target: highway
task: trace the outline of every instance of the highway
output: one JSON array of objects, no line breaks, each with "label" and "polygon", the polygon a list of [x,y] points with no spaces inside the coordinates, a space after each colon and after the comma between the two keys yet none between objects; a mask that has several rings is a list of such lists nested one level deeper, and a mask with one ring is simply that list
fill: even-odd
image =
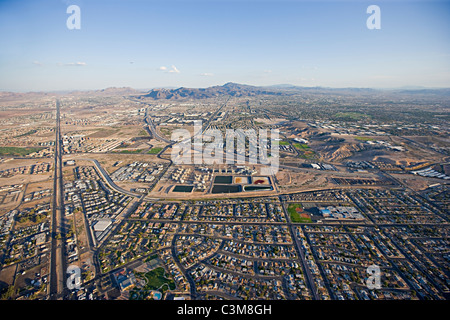
[{"label": "highway", "polygon": [[96,159],[82,158],[79,160],[91,161],[93,162],[97,170],[100,175],[108,185],[110,187],[114,190],[120,193],[121,193],[134,197],[140,197],[143,195],[141,194],[132,192],[122,188],[118,186],[114,183],[109,175]]},{"label": "highway", "polygon": [[[148,108],[146,108],[145,121],[147,123],[147,127],[155,138],[170,145],[172,145],[178,141],[174,141],[170,140],[159,134],[152,120],[150,115],[148,113]],[[206,122],[205,124],[202,124],[202,130],[196,133],[195,135],[202,134],[208,129],[211,123],[216,117],[220,111],[224,108],[230,99],[232,97],[229,97],[226,102],[217,109],[210,117]],[[183,141],[185,141],[192,138],[192,137],[189,138]],[[141,103],[146,103],[144,102],[138,101]]]},{"label": "highway", "polygon": [[314,280],[303,252],[301,243],[296,235],[294,228],[287,210],[285,206],[285,202],[283,201],[282,197],[279,197],[279,200],[283,209],[284,215],[285,213],[286,222],[293,240],[294,246],[300,258],[303,269],[305,273],[305,279],[310,290],[313,296],[314,300],[320,300]]},{"label": "highway", "polygon": [[157,139],[161,141],[169,144],[173,144],[174,142],[160,135],[156,129],[154,124],[151,118],[148,114],[148,107],[146,110],[145,121],[147,124],[147,126],[151,132],[153,136]]},{"label": "highway", "polygon": [[[150,132],[156,139],[169,144],[170,145],[171,145],[175,142],[170,140],[159,134],[151,118],[148,114],[148,108],[147,106],[145,113],[144,121],[148,125],[144,128],[150,131]],[[128,97],[129,100],[150,106],[145,102],[134,99]]]},{"label": "highway", "polygon": [[56,115],[55,138],[54,172],[53,183],[52,208],[52,223],[51,242],[50,265],[50,272],[48,293],[51,300],[62,299],[65,292],[65,288],[66,275],[65,277],[66,264],[64,214],[64,198],[63,185],[62,162],[62,142],[60,126],[60,103],[58,99],[56,102]]}]

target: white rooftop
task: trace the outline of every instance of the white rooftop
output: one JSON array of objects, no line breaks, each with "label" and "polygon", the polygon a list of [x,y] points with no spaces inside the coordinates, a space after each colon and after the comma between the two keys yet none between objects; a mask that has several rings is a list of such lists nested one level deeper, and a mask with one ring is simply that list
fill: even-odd
[{"label": "white rooftop", "polygon": [[94,231],[99,231],[101,232],[105,230],[112,224],[112,220],[107,218],[103,218],[105,219],[99,219],[95,224],[93,228],[94,228]]}]

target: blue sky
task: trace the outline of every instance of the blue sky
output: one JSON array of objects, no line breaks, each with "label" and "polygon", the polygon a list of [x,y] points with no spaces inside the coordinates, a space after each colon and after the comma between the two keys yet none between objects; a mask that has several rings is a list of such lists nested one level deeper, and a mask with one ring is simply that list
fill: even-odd
[{"label": "blue sky", "polygon": [[[434,0],[422,1],[392,1],[374,0],[368,1],[246,0],[238,1],[212,0],[208,1],[180,0],[157,1],[131,0],[28,0],[0,1],[0,90],[19,91],[94,89],[129,86],[137,89],[167,86],[204,87],[223,84],[229,81],[254,85],[292,84],[303,86],[358,87],[388,88],[405,86],[450,87],[450,2]],[[369,30],[366,26],[367,6],[377,4],[381,10],[381,30]],[[81,12],[81,30],[69,30],[66,25],[68,5],[79,5]]]}]

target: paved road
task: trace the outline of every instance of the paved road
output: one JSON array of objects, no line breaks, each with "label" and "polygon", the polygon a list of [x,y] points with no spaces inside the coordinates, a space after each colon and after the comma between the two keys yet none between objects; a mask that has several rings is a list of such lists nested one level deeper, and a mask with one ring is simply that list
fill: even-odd
[{"label": "paved road", "polygon": [[[170,140],[159,134],[155,127],[155,126],[150,116],[146,114],[145,121],[147,124],[149,129],[154,137],[159,140],[169,144],[173,144],[174,142]],[[147,111],[146,112],[147,114]]]},{"label": "paved road", "polygon": [[173,237],[171,245],[171,251],[172,257],[175,263],[181,272],[187,280],[189,284],[190,289],[190,293],[191,299],[195,300],[197,298],[197,294],[195,282],[187,271],[177,258],[176,249],[175,243],[179,236],[177,234]]},{"label": "paved road", "polygon": [[315,300],[320,300],[320,297],[318,295],[314,280],[308,265],[300,243],[297,237],[288,213],[284,201],[280,196],[280,202],[282,206],[285,216],[287,225],[291,234],[291,238],[293,239],[294,246],[298,254],[301,259],[301,262],[303,266],[303,270],[305,271],[305,278]]},{"label": "paved road", "polygon": [[96,159],[85,158],[81,158],[78,160],[92,161],[97,169],[97,170],[101,176],[108,185],[110,187],[116,191],[120,193],[126,194],[133,197],[140,197],[143,195],[141,194],[132,192],[128,190],[122,188],[116,185],[106,171]]},{"label": "paved road", "polygon": [[65,232],[64,221],[64,198],[63,185],[62,162],[62,143],[60,125],[60,104],[58,99],[56,102],[55,153],[54,163],[55,165],[53,185],[52,208],[52,230],[50,268],[49,291],[50,299],[57,299],[62,298],[66,288],[65,285],[66,278],[65,274],[66,268]]}]

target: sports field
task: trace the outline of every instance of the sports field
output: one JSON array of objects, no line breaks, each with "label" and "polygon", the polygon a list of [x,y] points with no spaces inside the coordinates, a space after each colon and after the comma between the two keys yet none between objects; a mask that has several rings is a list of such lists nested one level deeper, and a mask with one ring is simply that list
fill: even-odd
[{"label": "sports field", "polygon": [[312,222],[311,218],[308,213],[303,212],[303,207],[301,203],[290,203],[287,210],[290,216],[290,218],[292,222],[305,223]]}]

